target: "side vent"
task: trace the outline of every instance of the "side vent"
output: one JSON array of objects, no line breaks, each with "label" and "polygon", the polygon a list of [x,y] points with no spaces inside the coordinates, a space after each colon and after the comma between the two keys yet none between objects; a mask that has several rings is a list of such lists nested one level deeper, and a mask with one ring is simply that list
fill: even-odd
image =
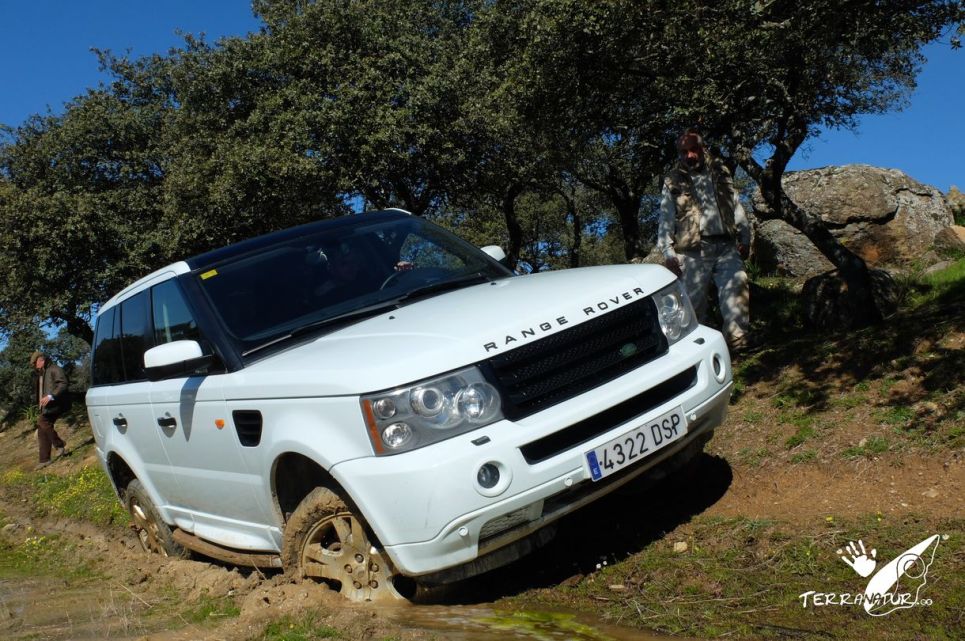
[{"label": "side vent", "polygon": [[236,410],[232,412],[232,416],[241,446],[254,447],[259,445],[262,433],[263,422],[261,413],[257,410]]}]

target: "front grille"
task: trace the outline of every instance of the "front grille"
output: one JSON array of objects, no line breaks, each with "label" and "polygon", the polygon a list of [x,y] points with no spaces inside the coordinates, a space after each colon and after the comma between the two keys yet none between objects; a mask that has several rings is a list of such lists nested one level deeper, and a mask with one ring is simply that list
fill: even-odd
[{"label": "front grille", "polygon": [[483,363],[483,371],[501,392],[503,413],[509,420],[518,420],[606,383],[664,354],[669,346],[660,327],[655,306],[649,297],[619,309],[490,359]]},{"label": "front grille", "polygon": [[674,398],[695,385],[697,380],[697,367],[692,367],[655,386],[610,408],[542,438],[524,445],[520,449],[527,463],[532,464],[540,462],[574,447],[648,412]]}]

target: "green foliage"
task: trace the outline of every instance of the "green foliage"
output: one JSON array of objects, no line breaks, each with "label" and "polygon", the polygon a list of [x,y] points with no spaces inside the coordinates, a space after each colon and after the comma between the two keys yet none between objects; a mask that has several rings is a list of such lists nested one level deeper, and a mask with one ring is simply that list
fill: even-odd
[{"label": "green foliage", "polygon": [[[773,205],[780,205],[780,176],[792,154],[822,127],[850,126],[858,116],[902,106],[921,63],[919,47],[962,22],[960,3],[925,1],[770,3],[693,0],[675,3],[562,0],[435,2],[257,0],[253,7],[266,24],[259,32],[210,44],[190,36],[178,51],[136,59],[99,54],[112,82],[73,99],[62,114],[32,117],[0,143],[0,329],[48,322],[89,343],[95,307],[129,282],[177,258],[281,227],[367,208],[400,206],[486,240],[506,243],[510,259],[541,269],[621,261],[646,254],[653,232],[659,176],[673,159],[673,139],[680,126],[700,122],[721,152],[739,162]],[[783,213],[813,239],[824,238],[801,219]],[[756,163],[754,153],[771,156],[765,168]]]}]

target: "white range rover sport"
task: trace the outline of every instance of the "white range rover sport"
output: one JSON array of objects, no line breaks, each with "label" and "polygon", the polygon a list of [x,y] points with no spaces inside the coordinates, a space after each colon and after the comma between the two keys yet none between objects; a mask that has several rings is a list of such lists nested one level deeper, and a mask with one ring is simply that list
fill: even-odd
[{"label": "white range rover sport", "polygon": [[102,305],[97,316],[92,362],[92,385],[86,399],[99,458],[128,510],[145,550],[171,555],[198,553],[237,564],[274,568],[331,582],[352,600],[398,599],[404,585],[449,583],[510,562],[549,540],[556,520],[648,471],[655,475],[696,455],[725,416],[732,385],[729,354],[720,333],[696,323],[688,298],[670,271],[656,265],[617,265],[516,276],[499,262],[499,247],[478,249],[439,227],[397,209],[317,222],[259,237],[167,266],[139,280]]}]

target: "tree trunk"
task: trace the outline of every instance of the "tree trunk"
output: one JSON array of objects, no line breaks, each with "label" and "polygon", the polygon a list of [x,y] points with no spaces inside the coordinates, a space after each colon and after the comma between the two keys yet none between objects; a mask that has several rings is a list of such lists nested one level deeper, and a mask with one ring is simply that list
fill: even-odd
[{"label": "tree trunk", "polygon": [[642,248],[641,230],[639,220],[640,199],[632,197],[613,198],[613,203],[617,211],[623,235],[625,255],[628,262],[635,258],[642,257],[646,255]]},{"label": "tree trunk", "polygon": [[88,345],[93,346],[93,331],[87,320],[75,316],[65,320],[66,328],[68,333],[87,342]]},{"label": "tree trunk", "polygon": [[580,266],[581,258],[580,252],[581,252],[583,226],[580,214],[574,206],[572,213],[573,235],[573,241],[570,250],[569,263],[571,268],[575,268]]},{"label": "tree trunk", "polygon": [[575,199],[570,197],[565,188],[558,190],[567,206],[568,213],[571,218],[573,227],[572,236],[572,243],[569,249],[569,268],[580,267],[580,252],[582,244],[582,233],[583,229],[582,220]]},{"label": "tree trunk", "polygon": [[523,234],[522,229],[515,211],[515,204],[516,200],[522,192],[522,186],[518,184],[514,184],[508,188],[503,198],[501,205],[509,237],[509,245],[507,253],[508,266],[512,269],[515,269],[519,260],[522,247],[522,238]]}]

